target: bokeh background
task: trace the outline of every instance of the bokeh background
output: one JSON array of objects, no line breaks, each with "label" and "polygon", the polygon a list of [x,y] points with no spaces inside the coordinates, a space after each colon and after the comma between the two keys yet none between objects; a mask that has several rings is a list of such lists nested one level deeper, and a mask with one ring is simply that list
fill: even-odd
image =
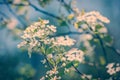
[{"label": "bokeh background", "polygon": [[[0,0],[0,80],[39,80],[39,79],[45,72],[44,65],[39,61],[43,59],[43,57],[39,54],[35,53],[34,55],[33,53],[31,58],[28,57],[27,50],[22,50],[17,48],[17,44],[22,40],[19,37],[22,30],[24,30],[27,26],[36,21],[41,17],[42,18],[50,20],[50,23],[55,25],[57,26],[58,24],[56,19],[43,13],[39,11],[35,10],[35,8],[31,6],[27,6],[11,5],[14,4],[20,4],[22,3],[27,4],[26,2],[27,0]],[[106,25],[108,30],[108,34],[113,37],[113,46],[118,53],[120,52],[120,0],[77,0],[77,6],[80,10],[84,9],[86,11],[91,11],[95,10],[100,12],[103,15],[109,18],[111,22],[109,22],[111,23]],[[67,15],[68,14],[62,6],[61,8],[61,4],[59,1],[61,0],[29,0],[34,5],[41,10],[46,11],[55,15],[60,16],[61,16],[60,13],[64,13],[64,15]],[[120,55],[109,49],[107,49],[108,51],[109,62],[120,62]],[[81,64],[79,68],[80,70],[89,74],[92,73],[92,74],[96,73],[94,69],[89,66]],[[66,32],[68,28],[64,27],[60,27],[59,25],[59,32]],[[78,77],[76,76],[72,77],[71,78],[66,80],[80,80],[76,78]],[[101,71],[101,76],[106,77],[107,74]],[[72,0],[64,0],[67,4]],[[101,51],[97,50],[96,51],[97,54],[101,53]],[[97,76],[97,74],[93,75],[96,76]],[[44,3],[41,1],[45,1]],[[73,75],[75,74],[70,74]]]}]

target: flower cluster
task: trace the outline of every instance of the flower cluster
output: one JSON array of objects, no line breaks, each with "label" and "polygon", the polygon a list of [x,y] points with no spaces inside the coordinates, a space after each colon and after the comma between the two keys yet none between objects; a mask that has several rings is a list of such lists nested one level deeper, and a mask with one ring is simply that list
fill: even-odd
[{"label": "flower cluster", "polygon": [[[51,37],[56,31],[56,27],[52,25],[48,25],[49,21],[45,20],[41,20],[38,22],[36,22],[31,25],[25,30],[23,35],[20,37],[24,40],[18,45],[18,49],[19,48],[23,46],[27,47],[29,52],[29,55],[30,57],[33,50],[39,51],[39,52],[44,55],[45,59],[42,61],[41,62],[46,65],[49,63],[49,67],[52,68],[52,69],[46,72],[46,76],[43,77],[39,80],[44,80],[49,78],[51,80],[57,80],[61,79],[61,77],[57,75],[59,75],[59,73],[58,68],[62,68],[66,66],[69,62],[77,61],[78,62],[76,63],[81,62],[84,60],[84,53],[80,50],[76,49],[78,48],[73,48],[69,50],[67,49],[65,49],[74,45],[76,41],[75,40],[70,38],[69,36],[65,36]],[[61,62],[62,62],[64,63],[62,65]],[[65,60],[63,61],[63,57]],[[90,38],[89,36],[88,40]],[[60,65],[62,66],[57,66]]]},{"label": "flower cluster", "polygon": [[60,45],[65,46],[70,46],[74,45],[75,41],[75,40],[72,39],[67,36],[64,37],[62,36],[60,37],[55,38],[55,41],[53,43],[54,46],[62,46]]},{"label": "flower cluster", "polygon": [[54,34],[56,31],[56,27],[52,25],[46,25],[50,22],[47,20],[41,20],[38,22],[36,22],[31,25],[25,30],[23,35],[20,37],[23,39],[23,43],[22,41],[18,46],[18,48],[22,47],[23,46],[27,46],[29,53],[31,53],[33,48],[40,46],[43,42],[44,41],[45,41],[48,36]]},{"label": "flower cluster", "polygon": [[97,11],[90,11],[92,12],[83,13],[85,14],[80,14],[77,16],[77,20],[80,21],[84,21],[90,24],[94,24],[98,22],[99,21],[106,23],[109,23],[110,22],[109,19],[103,16]]},{"label": "flower cluster", "polygon": [[[87,25],[83,25],[88,28],[90,26],[95,32],[96,28],[96,25],[98,25],[102,26],[101,30],[97,32],[106,33],[107,31],[107,29],[105,28],[103,23],[108,23],[111,21],[106,17],[105,17],[98,12],[98,11],[84,12],[85,11],[80,12],[78,8],[76,8],[74,9],[76,16],[75,14],[76,20],[75,24],[74,22],[75,26],[75,27],[79,28],[77,27],[82,25],[78,25],[76,24],[80,22],[88,25],[86,26]],[[80,30],[81,32],[81,29]]]},{"label": "flower cluster", "polygon": [[83,51],[79,50],[76,48],[72,48],[72,49],[68,51],[65,55],[66,56],[61,59],[65,61],[67,60],[70,61],[77,61],[82,62],[84,59],[84,55]]},{"label": "flower cluster", "polygon": [[37,37],[41,39],[43,39],[49,35],[55,33],[56,31],[56,27],[52,25],[46,25],[50,22],[47,20],[41,20],[38,22],[36,22],[28,27],[24,32],[24,35],[21,37],[24,39],[29,39]]},{"label": "flower cluster", "polygon": [[48,78],[48,79],[53,80],[60,80],[61,78],[62,77],[56,75],[60,72],[57,71],[57,67],[54,67],[53,69],[46,72],[46,76],[41,78],[40,80],[44,80]]},{"label": "flower cluster", "polygon": [[107,65],[106,68],[108,69],[107,72],[108,73],[111,75],[116,74],[118,72],[120,72],[120,64],[119,63],[115,64],[116,63],[111,63]]},{"label": "flower cluster", "polygon": [[75,41],[76,40],[72,39],[68,36],[62,37],[64,36],[60,36],[60,37],[51,38],[44,40],[44,43],[47,44],[51,44],[51,42],[53,46],[70,46],[74,45]]}]

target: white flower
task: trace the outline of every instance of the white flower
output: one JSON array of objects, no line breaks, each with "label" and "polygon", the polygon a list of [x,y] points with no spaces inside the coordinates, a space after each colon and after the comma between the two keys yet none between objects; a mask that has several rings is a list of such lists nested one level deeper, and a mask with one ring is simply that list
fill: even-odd
[{"label": "white flower", "polygon": [[40,22],[36,22],[31,25],[27,28],[26,29],[24,32],[23,36],[21,37],[24,39],[28,39],[36,37],[41,38],[39,39],[43,38],[47,37],[47,36],[56,32],[56,26],[55,28],[52,24],[51,26],[47,25],[46,24],[50,21],[44,20],[40,20]]},{"label": "white flower", "polygon": [[61,79],[60,75],[59,77],[55,76],[50,79],[51,80],[60,80]]},{"label": "white flower", "polygon": [[108,73],[111,75],[116,74],[114,73],[120,72],[120,67],[119,63],[115,64],[116,63],[111,63],[107,65],[106,68],[108,69],[107,72]]},{"label": "white flower", "polygon": [[48,27],[52,32],[56,32],[56,27],[52,25],[48,26]]},{"label": "white flower", "polygon": [[32,39],[30,43],[28,44],[32,47],[33,47],[37,46],[38,42],[36,39]]},{"label": "white flower", "polygon": [[27,43],[28,42],[24,41],[20,43],[16,46],[19,48],[26,45]]},{"label": "white flower", "polygon": [[23,0],[13,0],[13,3],[16,4],[22,3],[20,2]]},{"label": "white flower", "polygon": [[[48,20],[41,20],[38,22],[36,22],[31,25],[27,28],[26,29],[24,32],[24,33],[21,37],[23,40],[22,44],[21,42],[19,46],[18,44],[18,47],[25,46],[27,46],[28,50],[29,54],[31,53],[33,48],[38,47],[40,47],[40,44],[44,43],[45,44],[51,43],[52,39],[51,40],[49,43],[49,39],[50,40],[48,37],[50,37],[48,36],[54,34],[56,31],[56,27],[52,25],[51,26],[47,25],[49,22]],[[25,41],[26,41],[29,43],[26,45]]]},{"label": "white flower", "polygon": [[52,54],[48,54],[47,57],[49,58],[53,58],[53,55]]},{"label": "white flower", "polygon": [[68,51],[65,55],[66,59],[69,61],[77,61],[82,62],[84,59],[84,55],[83,51],[79,50],[76,48],[72,48],[72,49]]},{"label": "white flower", "polygon": [[63,57],[62,56],[61,61],[66,61],[66,59],[67,58]]},{"label": "white flower", "polygon": [[111,75],[115,74],[116,72],[114,68],[110,69],[108,69],[107,72]]},{"label": "white flower", "polygon": [[13,18],[8,22],[7,27],[12,30],[13,29],[17,26],[18,22],[16,19]]},{"label": "white flower", "polygon": [[[85,25],[87,22],[88,27],[89,25],[94,31],[95,29],[97,24],[100,23],[109,23],[110,21],[110,20],[102,15],[97,11],[90,11],[92,12],[87,12],[83,14],[80,12],[79,11],[79,15],[76,15],[77,22],[76,20],[77,24],[79,22],[83,22],[81,21],[86,22]],[[105,32],[106,32],[105,28],[104,31]],[[78,14],[78,13],[77,12],[77,14]]]},{"label": "white flower", "polygon": [[111,63],[107,65],[106,68],[112,68],[113,67],[115,63]]},{"label": "white flower", "polygon": [[48,24],[49,22],[49,20],[42,20],[42,24]]},{"label": "white flower", "polygon": [[83,31],[84,30],[80,28],[80,29],[77,30],[82,33]]},{"label": "white flower", "polygon": [[70,46],[74,45],[75,41],[75,40],[72,39],[67,36],[64,37],[62,36],[60,37],[55,38],[54,42],[53,40],[53,45],[56,46]]},{"label": "white flower", "polygon": [[66,63],[63,63],[62,65],[63,67],[66,66]]},{"label": "white flower", "polygon": [[99,20],[100,20],[105,23],[109,23],[111,21],[109,19],[103,16],[97,16]]},{"label": "white flower", "polygon": [[82,34],[80,37],[81,42],[82,41],[91,40],[93,38],[91,34]]},{"label": "white flower", "polygon": [[69,69],[65,68],[64,73],[68,73],[69,71]]},{"label": "white flower", "polygon": [[87,29],[88,27],[88,25],[86,24],[82,24],[81,27],[83,29]]},{"label": "white flower", "polygon": [[45,30],[39,30],[32,36],[42,38],[45,34]]},{"label": "white flower", "polygon": [[41,61],[44,65],[46,62],[45,58],[44,60],[41,60]]},{"label": "white flower", "polygon": [[47,73],[50,77],[51,76],[55,74],[58,74],[57,68],[55,67],[51,70],[46,72],[46,75]]},{"label": "white flower", "polygon": [[116,72],[119,72],[120,70],[120,66],[118,67],[116,67]]},{"label": "white flower", "polygon": [[85,79],[86,77],[90,79],[92,78],[92,75],[87,75],[85,74],[81,76],[83,77],[81,78]]},{"label": "white flower", "polygon": [[43,78],[40,78],[40,80],[45,80],[45,77],[41,77]]},{"label": "white flower", "polygon": [[79,15],[78,20],[81,18],[81,20],[87,21],[89,24],[89,22],[92,23],[96,23],[98,19],[99,20],[102,22],[107,23],[111,22],[109,21],[110,20],[100,14],[98,11],[90,11],[92,12],[88,12],[81,16],[82,15]]},{"label": "white flower", "polygon": [[100,28],[99,31],[101,33],[107,33],[107,29],[104,27],[102,28]]}]

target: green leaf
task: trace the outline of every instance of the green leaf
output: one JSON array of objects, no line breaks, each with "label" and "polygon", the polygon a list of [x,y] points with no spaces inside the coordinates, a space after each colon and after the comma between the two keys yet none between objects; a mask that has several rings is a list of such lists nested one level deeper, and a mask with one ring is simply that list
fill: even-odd
[{"label": "green leaf", "polygon": [[74,65],[76,67],[78,67],[79,63],[77,62],[75,62]]},{"label": "green leaf", "polygon": [[105,65],[106,63],[106,62],[103,56],[100,56],[100,61],[101,65]]},{"label": "green leaf", "polygon": [[46,51],[47,54],[51,54],[53,51],[53,49],[48,47]]},{"label": "green leaf", "polygon": [[45,53],[45,50],[43,46],[42,45],[40,49],[41,53]]},{"label": "green leaf", "polygon": [[67,26],[67,25],[66,21],[62,20],[58,20],[60,26]]},{"label": "green leaf", "polygon": [[48,3],[49,5],[52,0],[38,0],[40,6],[43,7],[47,6]]},{"label": "green leaf", "polygon": [[99,24],[97,26],[96,24],[96,29],[101,29],[103,26]]},{"label": "green leaf", "polygon": [[111,36],[109,35],[105,35],[103,39],[104,39],[105,42],[112,44],[113,40]]}]

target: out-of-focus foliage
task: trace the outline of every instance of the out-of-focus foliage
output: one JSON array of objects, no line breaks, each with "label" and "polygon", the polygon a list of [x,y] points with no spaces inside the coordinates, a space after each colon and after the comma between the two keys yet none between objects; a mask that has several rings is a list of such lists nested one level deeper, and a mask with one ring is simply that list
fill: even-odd
[{"label": "out-of-focus foliage", "polygon": [[[53,35],[49,37],[55,37],[64,36],[68,35],[76,40],[77,43],[73,46],[78,48],[82,50],[85,54],[85,60],[81,63],[74,61],[73,62],[75,67],[77,67],[80,72],[84,73],[85,76],[82,76],[83,79],[86,76],[90,78],[91,78],[91,74],[93,79],[95,78],[106,79],[110,78],[119,80],[119,72],[113,70],[117,68],[116,65],[118,64],[115,64],[115,67],[108,69],[104,67],[110,63],[119,63],[120,50],[115,48],[114,47],[116,43],[111,35],[114,28],[115,31],[115,26],[112,26],[118,22],[120,20],[116,20],[117,16],[116,14],[120,14],[118,11],[117,13],[117,8],[111,6],[107,7],[108,3],[107,1],[103,1],[105,3],[101,4],[99,4],[92,0],[90,0],[94,2],[93,3],[97,4],[95,8],[94,6],[90,4],[89,0],[85,5],[84,1],[66,0],[0,0],[0,35],[1,33],[0,40],[0,80],[39,80],[46,72],[49,68],[44,69],[43,65],[44,66],[46,67],[46,65],[41,64],[40,61],[43,57],[44,56],[36,54],[32,54],[32,55],[31,59],[28,59],[28,56],[24,57],[24,55],[28,52],[24,52],[25,51],[26,48],[21,49],[23,52],[20,52],[20,50],[12,47],[16,47],[18,42],[20,42],[21,38],[20,37],[25,29],[34,22],[38,21],[39,17],[44,18],[42,19],[47,19],[51,22],[48,24],[53,24],[58,27],[56,27],[58,31]],[[110,18],[116,17],[110,21],[113,24],[108,25],[106,24],[104,25],[100,23],[95,25],[95,26],[92,25],[88,22],[94,22],[95,18],[91,17],[93,18],[87,20],[81,19],[83,20],[82,22],[79,18],[89,11],[89,10],[97,10],[103,13],[107,11],[111,11],[109,14],[113,13],[115,15],[109,15],[103,14]],[[77,73],[76,73],[75,69],[71,68],[71,63],[67,63],[66,69],[62,68],[58,71],[60,71],[60,76],[62,76],[64,80],[79,80],[81,76]],[[46,45],[46,49],[41,48],[42,52],[46,51],[48,54],[52,52],[54,50],[48,47],[51,47]],[[106,5],[107,6],[104,11],[97,9],[97,6],[101,6],[100,5],[104,6]],[[115,1],[109,0],[110,5],[119,3],[119,1]],[[91,7],[87,8],[81,7],[83,5],[90,6],[94,7],[91,9]],[[55,62],[50,59],[52,65]],[[69,47],[65,47],[66,50],[69,50]],[[80,10],[76,8],[80,6],[81,11]],[[13,56],[14,55],[10,53],[16,54],[14,58]],[[33,48],[35,49],[33,52],[37,50],[37,48]],[[64,71],[67,74],[63,75]],[[6,54],[10,54],[9,56],[6,56]],[[112,11],[113,8],[116,12]],[[62,59],[58,59],[58,63],[60,60]],[[99,1],[97,2],[101,2],[103,0]],[[71,71],[69,73],[69,70],[73,70]],[[115,75],[110,75],[111,73]],[[28,44],[30,44],[29,41]],[[75,5],[78,4],[77,6]],[[100,21],[99,19],[98,22]],[[116,33],[118,32],[113,32]],[[33,49],[28,49],[31,50]]]}]

